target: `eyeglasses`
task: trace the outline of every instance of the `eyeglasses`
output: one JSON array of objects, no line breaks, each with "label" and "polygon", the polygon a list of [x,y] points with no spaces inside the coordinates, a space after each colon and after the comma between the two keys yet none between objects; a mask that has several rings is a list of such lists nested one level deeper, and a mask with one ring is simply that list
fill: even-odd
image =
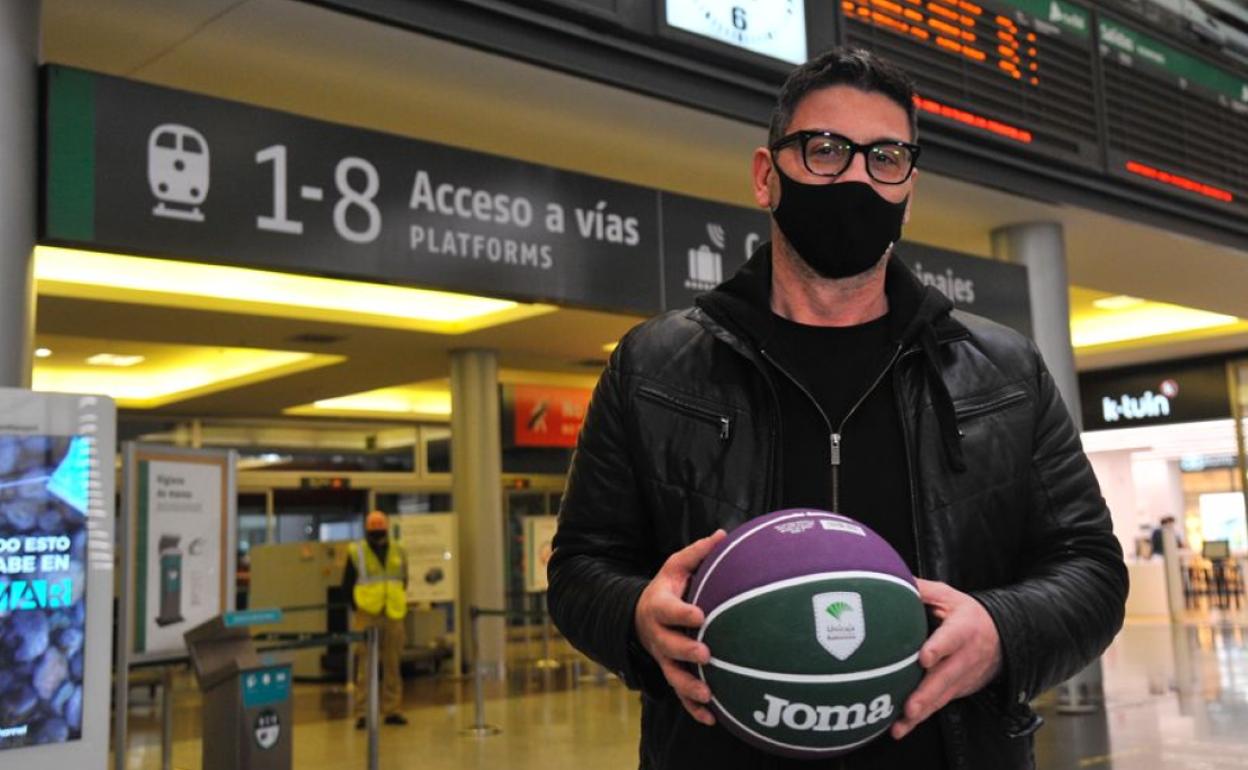
[{"label": "eyeglasses", "polygon": [[852,163],[854,155],[861,152],[865,157],[867,171],[870,177],[879,183],[893,185],[904,183],[911,176],[921,150],[918,145],[897,141],[880,141],[864,145],[858,144],[843,136],[827,131],[798,131],[781,138],[770,146],[773,154],[789,144],[797,144],[801,150],[804,166],[813,174],[826,177],[836,177],[843,173]]}]

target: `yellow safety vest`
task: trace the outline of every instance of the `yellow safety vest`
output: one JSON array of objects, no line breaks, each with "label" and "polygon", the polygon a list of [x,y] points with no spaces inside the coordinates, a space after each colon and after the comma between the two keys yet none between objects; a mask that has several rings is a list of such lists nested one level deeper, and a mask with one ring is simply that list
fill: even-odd
[{"label": "yellow safety vest", "polygon": [[380,614],[384,608],[387,617],[396,620],[404,618],[408,609],[404,584],[406,566],[400,547],[392,542],[388,546],[386,563],[383,567],[374,550],[364,541],[356,541],[349,552],[357,572],[357,579],[353,592],[355,603],[359,611],[375,615]]}]

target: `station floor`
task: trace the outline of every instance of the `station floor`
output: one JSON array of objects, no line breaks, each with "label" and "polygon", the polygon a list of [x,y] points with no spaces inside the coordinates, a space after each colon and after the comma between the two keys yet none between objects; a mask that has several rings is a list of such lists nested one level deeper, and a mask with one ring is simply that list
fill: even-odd
[{"label": "station floor", "polygon": [[[1036,705],[1048,722],[1037,735],[1037,759],[1040,770],[1227,770],[1248,767],[1248,619],[1241,615],[1172,626],[1166,622],[1130,622],[1102,659],[1106,708],[1097,714],[1075,716],[1056,714],[1054,695],[1045,695]],[[603,679],[566,647],[556,655],[565,663],[555,670],[537,669],[526,656],[528,645],[519,646],[506,679],[488,682],[484,706],[485,722],[502,730],[486,738],[460,734],[474,720],[471,681],[425,676],[406,680],[404,703],[408,727],[383,726],[380,736],[380,770],[561,770],[565,768],[635,768],[640,706],[637,697],[613,678]],[[348,719],[348,692],[340,685],[298,684],[295,689],[294,767],[300,770],[366,770],[367,735]],[[174,770],[200,770],[200,702],[189,679],[180,676],[175,691],[173,765]],[[160,700],[144,705],[144,694],[136,691],[130,717],[131,740],[126,765],[133,770],[160,770]]]}]

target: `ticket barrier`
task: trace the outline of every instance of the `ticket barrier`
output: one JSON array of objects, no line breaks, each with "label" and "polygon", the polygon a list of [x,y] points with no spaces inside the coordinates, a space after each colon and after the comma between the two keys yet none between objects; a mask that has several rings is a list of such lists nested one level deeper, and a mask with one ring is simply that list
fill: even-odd
[{"label": "ticket barrier", "polygon": [[185,638],[196,677],[203,696],[202,770],[290,770],[292,765],[291,666],[288,662],[271,662],[257,653],[248,626],[280,620],[280,611],[227,612],[187,632]]}]

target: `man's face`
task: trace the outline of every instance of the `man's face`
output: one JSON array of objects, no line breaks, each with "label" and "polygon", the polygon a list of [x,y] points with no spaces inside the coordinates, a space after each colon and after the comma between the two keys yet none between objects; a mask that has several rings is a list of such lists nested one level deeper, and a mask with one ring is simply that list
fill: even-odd
[{"label": "man's face", "polygon": [[383,530],[370,530],[365,534],[370,544],[378,547],[386,545],[388,539],[386,530],[382,529]]},{"label": "man's face", "polygon": [[[810,92],[799,103],[785,134],[801,130],[832,131],[862,145],[884,140],[909,142],[913,140],[906,111],[890,98],[879,93],[867,92],[848,86],[838,85]],[[854,181],[867,183],[883,198],[892,203],[898,203],[912,196],[917,170],[905,183],[893,185],[878,183],[867,174],[866,159],[862,153],[856,153],[849,167],[835,179],[811,174],[804,164],[797,143],[791,143],[777,152],[775,158],[785,173],[794,180],[809,184],[830,184]],[[755,150],[753,161],[755,199],[761,207],[772,209],[779,203],[780,185],[772,166],[773,159],[769,149],[762,147]],[[910,219],[908,202],[904,222]]]}]

